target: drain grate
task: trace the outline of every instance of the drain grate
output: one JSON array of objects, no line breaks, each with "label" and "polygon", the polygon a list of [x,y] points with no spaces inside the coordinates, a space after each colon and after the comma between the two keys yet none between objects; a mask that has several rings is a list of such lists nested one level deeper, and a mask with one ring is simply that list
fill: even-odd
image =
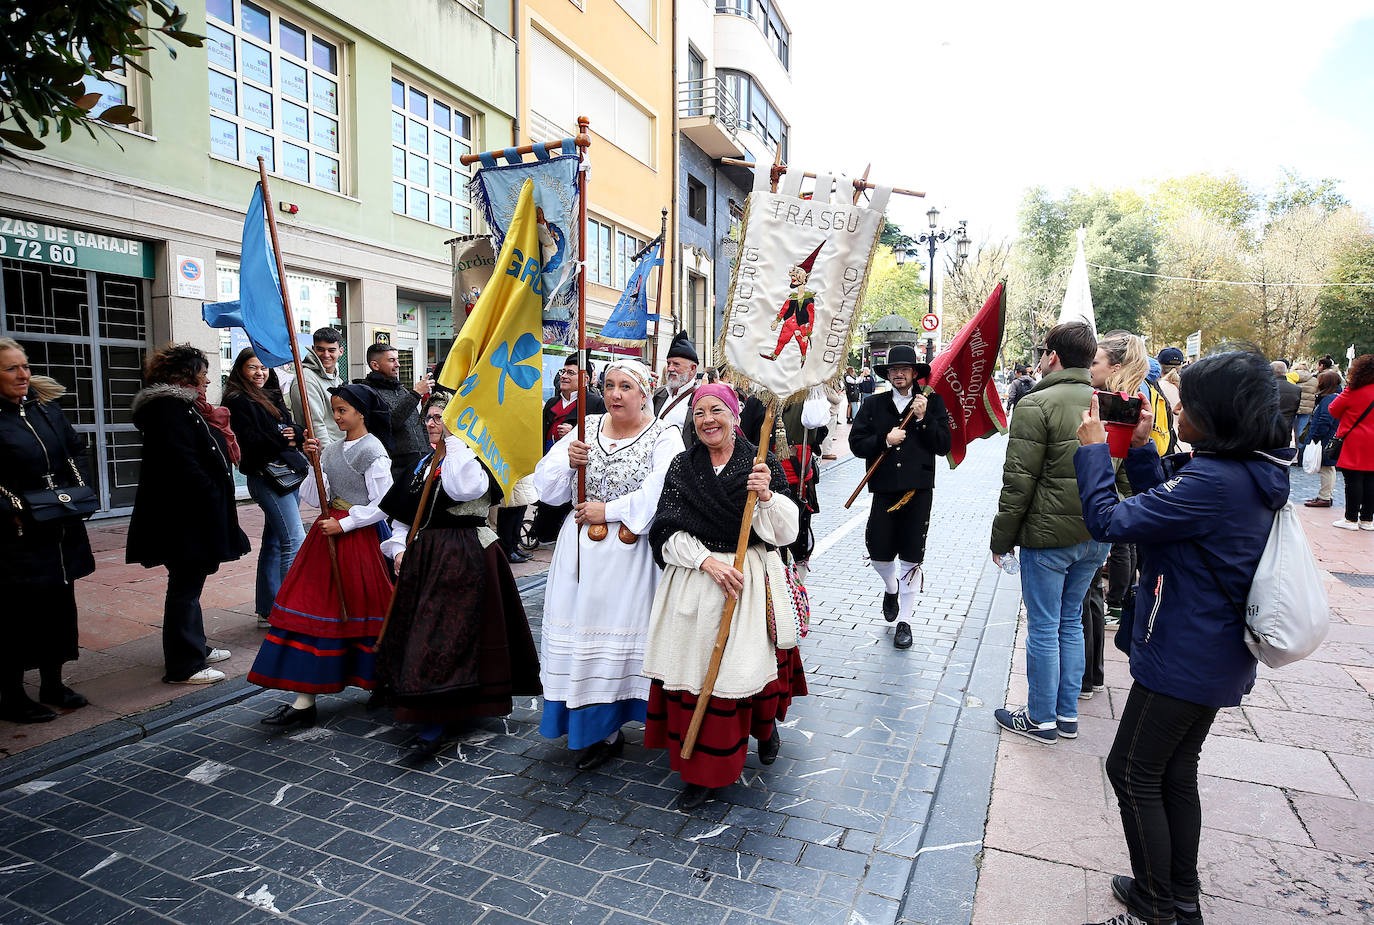
[{"label": "drain grate", "polygon": [[1374,575],[1360,573],[1342,572],[1331,572],[1332,575],[1344,583],[1353,587],[1368,588],[1374,588]]}]

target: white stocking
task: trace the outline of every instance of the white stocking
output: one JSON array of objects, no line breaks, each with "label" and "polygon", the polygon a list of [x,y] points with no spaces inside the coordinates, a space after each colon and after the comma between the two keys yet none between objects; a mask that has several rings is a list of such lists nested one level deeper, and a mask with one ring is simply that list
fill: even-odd
[{"label": "white stocking", "polygon": [[911,563],[904,560],[899,560],[900,576],[900,619],[908,621],[913,617],[917,598],[923,591],[924,577],[921,565],[917,563]]},{"label": "white stocking", "polygon": [[874,569],[883,580],[886,593],[898,593],[899,564],[895,560],[884,561],[872,560],[871,564]]},{"label": "white stocking", "polygon": [[294,702],[292,708],[298,710],[303,710],[314,706],[316,702],[316,695],[311,693],[298,693]]}]

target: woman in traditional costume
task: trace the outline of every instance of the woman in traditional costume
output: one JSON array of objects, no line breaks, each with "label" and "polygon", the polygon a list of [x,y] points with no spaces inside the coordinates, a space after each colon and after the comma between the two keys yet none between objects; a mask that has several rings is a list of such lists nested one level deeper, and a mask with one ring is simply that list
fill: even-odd
[{"label": "woman in traditional costume", "polygon": [[[737,781],[744,766],[750,734],[757,738],[759,761],[767,766],[777,758],[781,743],[777,727],[793,698],[808,693],[798,649],[777,649],[767,626],[766,556],[769,548],[792,544],[798,533],[798,507],[787,495],[787,482],[779,462],[769,453],[767,463],[754,463],[756,448],[738,432],[739,406],[735,390],[722,382],[698,387],[691,412],[699,443],[675,459],[667,474],[650,537],[656,559],[666,569],[654,598],[644,672],[652,680],[644,745],[669,750],[670,764],[686,783],[678,807],[688,811],[706,802],[715,790]],[[679,752],[702,688],[727,594],[739,598],[716,681],[691,759],[683,759]],[[732,567],[748,492],[758,492],[743,571]]]},{"label": "woman in traditional costume", "polygon": [[[313,524],[270,609],[270,628],[247,679],[263,687],[297,692],[294,704],[283,704],[261,722],[270,726],[312,725],[316,720],[316,694],[341,691],[349,685],[373,689],[374,644],[390,602],[392,583],[380,546],[379,526],[387,517],[379,504],[392,484],[388,448],[390,411],[373,389],[357,383],[329,389],[333,419],[346,437],[322,449],[314,437],[305,441],[305,452],[322,465],[328,504],[320,504],[315,478],[307,478],[300,488],[306,504],[321,505],[322,516]],[[342,613],[327,538],[334,536],[346,616]]]},{"label": "woman in traditional costume", "polygon": [[433,446],[443,439],[445,452],[417,530],[411,535],[434,453],[421,460],[405,484],[393,487],[381,505],[394,520],[394,534],[383,543],[383,552],[392,556],[398,575],[395,597],[376,655],[376,686],[395,707],[397,721],[424,726],[408,746],[430,755],[441,746],[445,724],[473,718],[510,715],[513,696],[540,695],[538,657],[524,608],[505,554],[487,524],[488,507],[501,498],[501,490],[470,446],[448,432],[442,420],[448,394],[435,392],[426,405],[425,425]]},{"label": "woman in traditional costume", "polygon": [[586,497],[564,521],[549,570],[541,635],[541,673],[546,702],[539,732],[548,739],[567,735],[569,748],[580,750],[578,769],[592,769],[624,751],[623,724],[645,719],[649,682],[642,672],[650,608],[660,575],[648,538],[666,471],[683,446],[679,429],[654,420],[649,369],[634,359],[620,359],[607,367],[603,398],[608,412],[586,418],[586,442],[578,441],[575,430],[558,440],[534,470],[535,487],[542,502],[557,505],[574,498],[577,469],[586,470]]}]

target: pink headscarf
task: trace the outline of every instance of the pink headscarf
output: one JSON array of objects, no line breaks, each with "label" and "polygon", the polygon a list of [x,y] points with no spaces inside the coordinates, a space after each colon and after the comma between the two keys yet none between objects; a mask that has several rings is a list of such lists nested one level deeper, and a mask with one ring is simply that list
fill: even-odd
[{"label": "pink headscarf", "polygon": [[725,383],[718,382],[701,385],[696,388],[692,404],[693,408],[706,396],[714,397],[721,401],[731,412],[737,422],[740,415],[740,410],[738,397],[733,387]]}]

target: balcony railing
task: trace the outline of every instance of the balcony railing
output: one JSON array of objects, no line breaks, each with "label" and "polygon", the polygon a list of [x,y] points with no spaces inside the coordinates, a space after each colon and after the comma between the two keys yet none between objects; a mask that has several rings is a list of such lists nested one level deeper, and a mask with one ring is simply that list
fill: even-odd
[{"label": "balcony railing", "polygon": [[702,117],[710,119],[731,135],[739,129],[739,113],[735,99],[713,75],[712,77],[682,81],[679,85],[678,98],[679,114],[680,118],[691,118]]}]

